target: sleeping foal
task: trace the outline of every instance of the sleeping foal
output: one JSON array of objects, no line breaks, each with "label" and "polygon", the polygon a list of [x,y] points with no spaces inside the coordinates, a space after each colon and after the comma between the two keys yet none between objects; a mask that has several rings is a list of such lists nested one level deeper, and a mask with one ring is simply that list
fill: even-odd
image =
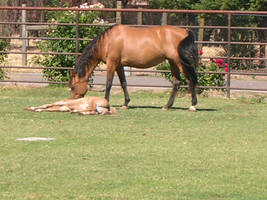
[{"label": "sleeping foal", "polygon": [[110,114],[114,114],[116,113],[116,109],[114,107],[110,107],[109,103],[108,102],[105,98],[90,96],[92,97],[87,97],[76,99],[67,99],[55,102],[56,103],[41,105],[43,106],[25,108],[25,110],[27,110],[37,112],[66,112],[77,113],[83,115],[92,115],[101,114],[105,115]]}]

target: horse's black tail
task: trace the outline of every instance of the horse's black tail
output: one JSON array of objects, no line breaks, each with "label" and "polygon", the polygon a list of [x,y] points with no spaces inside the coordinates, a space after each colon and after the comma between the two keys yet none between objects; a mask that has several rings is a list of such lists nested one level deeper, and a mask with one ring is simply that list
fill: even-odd
[{"label": "horse's black tail", "polygon": [[184,72],[187,77],[193,85],[196,85],[198,81],[197,80],[196,68],[198,64],[198,51],[197,47],[195,43],[194,33],[192,31],[188,31],[188,35],[180,44],[178,48],[178,50],[180,58],[181,63],[183,67]]}]

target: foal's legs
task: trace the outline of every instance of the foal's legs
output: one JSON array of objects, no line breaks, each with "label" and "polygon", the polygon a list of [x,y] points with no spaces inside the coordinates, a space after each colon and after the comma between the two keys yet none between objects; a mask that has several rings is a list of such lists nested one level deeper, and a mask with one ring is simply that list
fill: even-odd
[{"label": "foal's legs", "polygon": [[172,81],[173,86],[171,94],[167,104],[163,107],[163,110],[167,110],[173,105],[178,89],[179,91],[180,86],[180,82],[181,78],[180,77],[180,73],[179,69],[175,63],[171,60],[169,60],[169,63],[171,67]]},{"label": "foal's legs", "polygon": [[128,104],[130,101],[130,100],[127,88],[127,84],[126,80],[123,66],[119,66],[116,71],[117,71],[118,76],[121,84],[122,89],[123,89],[125,101],[123,107],[123,108],[127,109],[128,108]]}]

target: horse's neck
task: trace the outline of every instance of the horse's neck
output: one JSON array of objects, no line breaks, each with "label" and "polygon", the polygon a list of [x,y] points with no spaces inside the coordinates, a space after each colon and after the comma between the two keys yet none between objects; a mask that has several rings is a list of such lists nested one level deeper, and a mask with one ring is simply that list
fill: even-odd
[{"label": "horse's neck", "polygon": [[89,79],[89,78],[96,67],[99,63],[100,61],[104,61],[103,57],[105,56],[106,52],[105,52],[107,48],[106,49],[106,44],[105,42],[106,38],[102,38],[97,44],[97,52],[95,52],[95,56],[90,60],[88,65],[87,67],[86,74],[86,78]]},{"label": "horse's neck", "polygon": [[92,73],[98,64],[99,63],[99,59],[100,58],[96,57],[94,58],[91,60],[90,60],[86,70],[86,78],[88,81]]}]

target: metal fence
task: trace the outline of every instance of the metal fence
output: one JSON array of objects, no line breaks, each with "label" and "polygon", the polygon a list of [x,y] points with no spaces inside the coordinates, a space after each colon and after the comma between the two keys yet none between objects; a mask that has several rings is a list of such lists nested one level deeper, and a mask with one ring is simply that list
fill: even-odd
[{"label": "metal fence", "polygon": [[[121,13],[136,13],[136,24],[130,24],[133,26],[153,26],[148,23],[155,25],[170,24],[181,27],[191,29],[198,35],[198,41],[196,41],[200,49],[204,46],[216,45],[224,47],[227,53],[225,56],[211,57],[206,57],[202,56],[201,59],[223,59],[228,65],[228,72],[216,72],[212,71],[198,72],[201,73],[212,73],[225,74],[226,78],[226,82],[225,86],[210,86],[212,87],[198,86],[201,88],[223,89],[227,91],[227,96],[230,97],[231,90],[249,90],[249,88],[235,88],[231,87],[231,76],[234,75],[257,76],[267,76],[266,72],[232,70],[232,63],[235,61],[251,61],[250,64],[253,65],[258,62],[263,63],[263,67],[267,68],[267,37],[261,41],[250,41],[252,40],[243,41],[233,40],[233,35],[235,31],[253,32],[253,34],[259,34],[267,35],[267,27],[251,26],[236,26],[234,23],[236,17],[249,16],[257,17],[267,19],[267,11],[228,11],[206,10],[175,10],[143,9],[100,8],[65,8],[43,7],[0,7],[0,10],[12,11],[16,10],[21,12],[22,18],[21,22],[0,21],[0,26],[18,26],[23,30],[21,36],[8,36],[0,35],[0,39],[17,39],[21,40],[22,47],[20,51],[0,51],[0,54],[22,54],[22,65],[11,66],[3,65],[0,68],[35,69],[71,69],[67,67],[53,67],[27,66],[27,55],[31,54],[48,55],[65,55],[76,56],[76,60],[80,53],[78,50],[79,42],[87,39],[79,37],[79,27],[84,26],[109,26],[115,23],[121,23]],[[77,29],[75,38],[51,38],[44,36],[38,37],[28,36],[27,31],[34,30],[51,28],[54,25],[47,22],[38,22],[26,21],[24,16],[27,11],[33,11],[31,10],[46,12],[58,12],[71,11],[76,13],[77,19],[75,23],[57,23],[56,26],[75,26]],[[26,47],[29,40],[38,40],[60,40],[75,41],[76,48],[76,52],[29,52]],[[79,12],[94,12],[109,13],[113,13],[114,18],[110,20],[112,24],[103,24],[79,23]],[[256,57],[247,56],[233,56],[231,50],[235,45],[243,45],[256,47],[257,46],[264,47],[263,54],[258,53]],[[205,31],[219,31],[224,34],[224,38],[217,40],[205,39],[204,35]],[[216,22],[213,24],[205,24],[200,21],[202,15],[210,16],[211,18],[215,16],[221,16],[222,22]],[[29,80],[24,82],[33,83],[41,83],[58,84],[58,82],[44,81],[46,82],[32,81]],[[149,19],[154,19],[153,14],[157,14],[158,18],[157,19],[158,22],[149,22]],[[150,70],[145,73],[162,73],[162,70]],[[140,72],[140,70],[128,69],[125,71],[136,72]],[[175,23],[177,19],[183,19],[181,24]],[[17,81],[1,80],[1,82],[15,82]],[[254,90],[267,91],[267,87],[266,89],[252,89]],[[159,85],[155,85],[155,87],[160,87]]]}]

